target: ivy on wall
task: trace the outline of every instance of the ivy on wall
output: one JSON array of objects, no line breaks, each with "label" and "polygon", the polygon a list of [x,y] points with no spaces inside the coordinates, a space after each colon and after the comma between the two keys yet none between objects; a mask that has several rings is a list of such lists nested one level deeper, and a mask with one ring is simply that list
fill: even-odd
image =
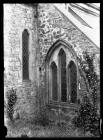
[{"label": "ivy on wall", "polygon": [[99,80],[97,75],[95,71],[94,70],[93,59],[94,61],[95,54],[93,54],[89,55],[89,53],[85,51],[84,53],[83,51],[83,56],[84,60],[83,62],[81,57],[78,57],[78,59],[80,63],[82,69],[85,73],[89,86],[90,90],[91,88],[91,92],[90,95],[91,93],[93,103],[96,108],[97,101],[98,95],[99,97],[100,87],[100,80]]}]

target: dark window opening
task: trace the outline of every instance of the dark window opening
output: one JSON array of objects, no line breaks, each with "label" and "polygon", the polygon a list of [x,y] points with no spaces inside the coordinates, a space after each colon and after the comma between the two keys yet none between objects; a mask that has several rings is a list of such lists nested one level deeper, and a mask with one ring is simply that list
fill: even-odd
[{"label": "dark window opening", "polygon": [[22,52],[23,56],[22,54],[23,58],[23,80],[28,80],[29,78],[29,68],[28,70],[29,66],[29,60],[28,62],[29,58],[28,50],[29,42],[29,35],[27,30],[24,30],[22,36],[22,50],[23,48]]},{"label": "dark window opening", "polygon": [[61,49],[59,53],[59,61],[60,71],[61,85],[61,100],[62,102],[66,102],[67,100],[67,89],[66,76],[66,55],[63,49]]},{"label": "dark window opening", "polygon": [[69,85],[70,89],[71,101],[72,103],[76,103],[77,97],[77,73],[76,66],[72,60],[69,65],[69,69],[70,73],[69,75],[70,81],[70,87]]},{"label": "dark window opening", "polygon": [[58,97],[58,92],[57,87],[58,89],[57,80],[57,67],[55,63],[56,62],[52,62],[51,66],[52,78],[52,99],[56,101],[57,101]]}]

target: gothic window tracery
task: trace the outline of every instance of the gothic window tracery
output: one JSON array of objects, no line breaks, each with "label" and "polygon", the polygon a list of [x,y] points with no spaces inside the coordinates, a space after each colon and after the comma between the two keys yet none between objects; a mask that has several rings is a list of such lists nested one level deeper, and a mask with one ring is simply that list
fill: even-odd
[{"label": "gothic window tracery", "polygon": [[[47,78],[48,84],[47,88],[48,92],[48,101],[51,102],[57,102],[57,104],[63,103],[63,104],[67,103],[71,103],[76,104],[77,102],[78,97],[77,96],[78,89],[77,88],[78,83],[77,72],[77,63],[75,58],[74,55],[73,50],[72,52],[71,47],[67,46],[67,43],[66,45],[61,43],[60,45],[59,42],[57,46],[56,44],[56,47],[50,49],[47,55],[46,62],[47,60],[47,70],[48,68],[46,75],[48,75]],[[71,56],[72,54],[72,58]]]}]

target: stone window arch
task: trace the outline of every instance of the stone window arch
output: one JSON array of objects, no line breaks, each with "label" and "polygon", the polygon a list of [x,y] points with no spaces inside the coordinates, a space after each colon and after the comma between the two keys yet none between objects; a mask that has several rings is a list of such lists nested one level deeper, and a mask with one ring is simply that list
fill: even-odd
[{"label": "stone window arch", "polygon": [[76,54],[71,45],[64,41],[60,40],[58,40],[58,41],[54,43],[52,47],[48,50],[48,52],[46,56],[45,63],[46,61],[46,85],[48,101],[46,102],[51,103],[56,102],[56,105],[61,105],[66,104],[64,105],[71,104],[75,104],[77,103],[78,95],[78,87],[77,89],[78,81],[78,69],[76,57]]},{"label": "stone window arch", "polygon": [[23,73],[23,80],[29,80],[29,34],[27,29],[25,29],[22,34],[22,61],[23,65],[22,63],[23,69],[22,68]]}]

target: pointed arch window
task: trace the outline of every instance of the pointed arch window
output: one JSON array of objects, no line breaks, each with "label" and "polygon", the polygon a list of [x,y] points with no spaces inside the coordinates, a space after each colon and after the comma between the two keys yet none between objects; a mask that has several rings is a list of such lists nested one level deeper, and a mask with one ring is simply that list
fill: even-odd
[{"label": "pointed arch window", "polygon": [[61,100],[62,102],[66,102],[67,100],[67,88],[66,75],[66,55],[63,49],[61,49],[59,53],[59,68],[60,74],[59,72],[60,78],[60,83],[61,87],[60,88],[61,96]]},{"label": "pointed arch window", "polygon": [[53,47],[48,51],[46,58],[46,64],[47,74],[46,72],[47,78],[47,87],[48,103],[53,103],[53,102],[59,105],[59,104],[64,105],[64,104],[67,105],[67,103],[71,103],[76,104],[77,102],[77,95],[78,90],[77,87],[78,83],[77,76],[77,65],[75,52],[73,52],[73,50],[71,46],[70,47],[64,42],[60,41],[60,42],[55,43]]},{"label": "pointed arch window", "polygon": [[22,68],[23,74],[23,80],[29,80],[29,50],[28,52],[29,46],[29,34],[27,30],[25,29],[22,34],[22,56],[23,70]]},{"label": "pointed arch window", "polygon": [[58,92],[57,86],[58,88],[57,83],[57,67],[54,61],[53,63],[52,61],[51,66],[51,72],[52,86],[52,99],[56,101],[58,100],[58,94],[57,96]]},{"label": "pointed arch window", "polygon": [[68,81],[69,85],[68,83],[69,88],[70,98],[70,102],[72,103],[76,103],[77,99],[77,71],[75,63],[72,61],[71,60],[68,66],[69,78],[68,76],[69,79],[69,83]]}]

